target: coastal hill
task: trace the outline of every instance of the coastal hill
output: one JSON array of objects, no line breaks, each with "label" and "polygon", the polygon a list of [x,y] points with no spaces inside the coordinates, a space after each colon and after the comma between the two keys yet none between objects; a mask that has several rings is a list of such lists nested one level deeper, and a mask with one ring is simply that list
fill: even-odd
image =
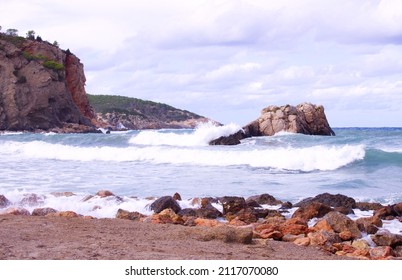
[{"label": "coastal hill", "polygon": [[199,122],[208,122],[208,119],[190,112],[177,109],[165,104],[121,96],[87,95],[85,88],[85,81],[84,66],[77,57],[68,50],[62,50],[56,41],[52,44],[35,35],[35,31],[29,31],[25,37],[18,36],[18,31],[14,29],[9,29],[5,32],[0,32],[0,131],[30,131],[37,132],[46,131],[62,133],[79,132],[100,132],[97,128],[102,127],[112,130],[126,129],[194,128]]},{"label": "coastal hill", "polygon": [[21,131],[85,132],[93,132],[97,131],[95,126],[96,122],[95,114],[88,101],[85,90],[85,78],[83,65],[77,57],[68,50],[59,49],[57,42],[52,44],[42,40],[39,36],[35,38],[34,31],[29,32],[26,38],[18,36],[16,30],[11,29],[4,33],[0,33],[0,130]]},{"label": "coastal hill", "polygon": [[113,130],[128,129],[150,129],[173,128],[194,128],[197,124],[210,121],[209,119],[188,111],[175,108],[166,104],[122,96],[114,95],[88,95],[89,101],[96,113],[98,124],[104,128]]}]

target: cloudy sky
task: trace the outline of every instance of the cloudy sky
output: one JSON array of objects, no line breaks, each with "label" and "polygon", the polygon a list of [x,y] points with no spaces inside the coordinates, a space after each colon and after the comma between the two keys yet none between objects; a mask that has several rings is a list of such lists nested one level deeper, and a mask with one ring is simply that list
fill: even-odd
[{"label": "cloudy sky", "polygon": [[192,111],[224,123],[234,122],[242,126],[258,117],[261,109],[269,105],[298,104],[305,101],[324,105],[331,126],[402,126],[402,4],[400,0],[285,0],[278,1],[258,0],[185,1],[171,0],[96,1],[92,0],[1,0],[0,23],[4,31],[9,28],[19,29],[19,35],[25,36],[27,30],[33,30],[45,40],[52,42],[57,40],[63,49],[69,49],[81,59],[85,66],[87,81],[86,88],[88,93],[124,95],[161,102]]}]

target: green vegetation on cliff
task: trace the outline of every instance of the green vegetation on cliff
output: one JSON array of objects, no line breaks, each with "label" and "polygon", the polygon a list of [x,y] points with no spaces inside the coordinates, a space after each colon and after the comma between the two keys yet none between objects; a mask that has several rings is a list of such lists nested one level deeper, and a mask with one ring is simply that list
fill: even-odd
[{"label": "green vegetation on cliff", "polygon": [[191,118],[196,119],[203,118],[203,117],[185,110],[181,110],[165,104],[134,98],[115,95],[93,95],[87,94],[90,103],[97,113],[101,113],[104,114],[113,112],[127,115],[128,116],[138,116],[144,119],[157,119],[164,122],[179,121],[184,121]]}]

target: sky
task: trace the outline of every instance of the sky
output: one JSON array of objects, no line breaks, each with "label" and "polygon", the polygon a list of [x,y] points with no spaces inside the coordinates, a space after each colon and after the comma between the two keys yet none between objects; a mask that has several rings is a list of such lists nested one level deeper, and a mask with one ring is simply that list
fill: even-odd
[{"label": "sky", "polygon": [[62,49],[68,49],[80,58],[84,66],[86,77],[86,92],[93,94],[110,94],[128,96],[160,102],[191,111],[223,123],[233,123],[244,125],[258,118],[262,109],[270,105],[296,105],[302,102],[309,102],[323,105],[331,127],[347,127],[402,126],[402,4],[400,0],[288,0],[275,1],[259,0],[180,0],[97,1],[93,0],[0,0],[0,23],[3,32],[10,28],[18,29],[21,37],[31,30],[50,42],[57,41]]}]

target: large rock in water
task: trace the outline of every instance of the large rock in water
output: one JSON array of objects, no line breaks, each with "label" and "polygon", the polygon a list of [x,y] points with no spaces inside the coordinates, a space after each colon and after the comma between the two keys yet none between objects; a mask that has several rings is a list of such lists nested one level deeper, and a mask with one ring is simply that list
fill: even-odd
[{"label": "large rock in water", "polygon": [[88,101],[85,90],[85,78],[83,65],[78,58],[69,51],[65,51],[46,42],[32,40],[0,33],[0,130],[27,131],[43,130],[47,131],[64,132],[65,127],[68,132],[95,132],[94,122],[96,122],[94,113]]},{"label": "large rock in water", "polygon": [[294,133],[298,133],[310,135],[321,135],[330,136],[335,135],[328,122],[324,111],[324,107],[320,105],[316,105],[309,103],[303,103],[296,106],[287,105],[279,107],[277,106],[270,106],[262,110],[260,117],[256,120],[243,127],[243,130],[226,137],[221,137],[210,142],[211,145],[232,145],[239,144],[242,139],[255,136],[271,136],[281,131]]}]

